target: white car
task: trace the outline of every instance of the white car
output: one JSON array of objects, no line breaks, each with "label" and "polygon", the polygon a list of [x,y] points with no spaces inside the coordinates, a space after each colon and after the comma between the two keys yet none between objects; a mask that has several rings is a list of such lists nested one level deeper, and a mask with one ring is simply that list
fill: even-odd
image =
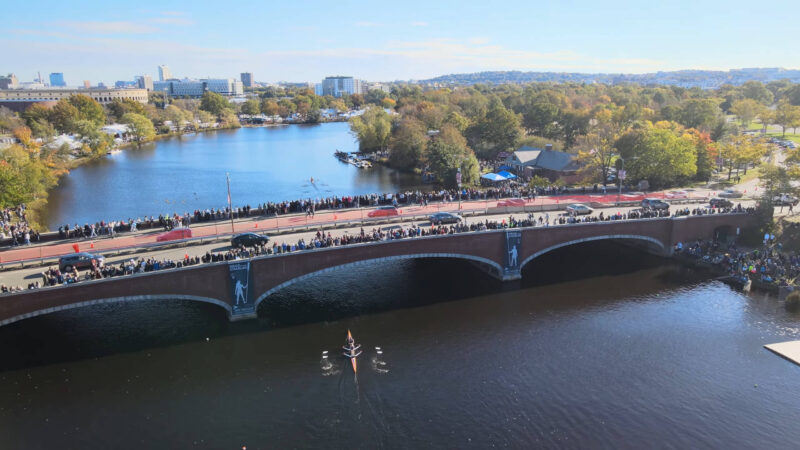
[{"label": "white car", "polygon": [[734,189],[727,189],[717,195],[720,197],[725,198],[739,198],[743,197],[743,193]]},{"label": "white car", "polygon": [[670,191],[664,195],[668,198],[677,199],[684,199],[688,198],[688,194],[686,191],[680,190],[676,190],[674,191]]},{"label": "white car", "polygon": [[566,207],[567,213],[571,215],[585,215],[593,213],[593,209],[586,205],[582,204],[571,204]]}]

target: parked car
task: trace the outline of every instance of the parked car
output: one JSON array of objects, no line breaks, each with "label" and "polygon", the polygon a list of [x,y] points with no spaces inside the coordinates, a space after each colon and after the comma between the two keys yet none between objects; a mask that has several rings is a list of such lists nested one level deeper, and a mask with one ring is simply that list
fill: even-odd
[{"label": "parked car", "polygon": [[439,224],[458,223],[462,221],[462,217],[460,215],[448,212],[439,212],[431,215],[429,218],[430,224]]},{"label": "parked car", "polygon": [[525,207],[525,200],[521,198],[509,198],[498,201],[497,207]]},{"label": "parked car", "polygon": [[368,213],[368,217],[380,217],[397,216],[399,215],[397,207],[393,206],[382,206],[373,210]]},{"label": "parked car", "polygon": [[798,198],[789,194],[784,193],[777,196],[773,197],[773,204],[777,206],[788,206],[790,205],[795,206],[798,202]]},{"label": "parked car", "polygon": [[268,236],[251,232],[246,233],[238,234],[231,239],[231,246],[235,248],[240,247],[250,247],[258,245],[266,244],[269,240]]},{"label": "parked car", "polygon": [[157,236],[156,241],[160,242],[192,238],[192,230],[187,227],[181,227],[179,228],[175,228],[167,232],[161,234]]},{"label": "parked car", "polygon": [[641,203],[642,208],[647,209],[653,209],[658,210],[667,209],[671,206],[668,203],[660,199],[652,198],[644,198]]},{"label": "parked car", "polygon": [[709,200],[709,207],[714,208],[725,208],[732,207],[734,203],[727,199],[716,197],[718,198],[713,198]]},{"label": "parked car", "polygon": [[728,188],[730,189],[725,189],[723,192],[719,193],[719,197],[728,198],[739,198],[743,197],[743,193],[734,189]]},{"label": "parked car", "polygon": [[586,205],[582,204],[571,204],[566,207],[567,213],[571,215],[585,215],[590,214],[594,211],[592,208]]},{"label": "parked car", "polygon": [[90,269],[94,264],[98,267],[102,267],[104,262],[104,257],[100,255],[96,255],[85,252],[80,252],[60,257],[58,262],[60,271],[65,272],[71,271],[74,268],[79,270]]}]

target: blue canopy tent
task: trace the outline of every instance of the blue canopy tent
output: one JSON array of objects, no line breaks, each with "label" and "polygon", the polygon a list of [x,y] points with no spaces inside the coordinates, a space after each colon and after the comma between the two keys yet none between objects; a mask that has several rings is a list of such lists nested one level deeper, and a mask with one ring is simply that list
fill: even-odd
[{"label": "blue canopy tent", "polygon": [[492,182],[496,182],[503,181],[507,180],[507,178],[501,175],[493,173],[489,173],[482,175],[481,178]]},{"label": "blue canopy tent", "polygon": [[515,179],[518,177],[512,173],[511,173],[506,170],[503,170],[497,173],[497,174],[505,178],[510,180]]}]

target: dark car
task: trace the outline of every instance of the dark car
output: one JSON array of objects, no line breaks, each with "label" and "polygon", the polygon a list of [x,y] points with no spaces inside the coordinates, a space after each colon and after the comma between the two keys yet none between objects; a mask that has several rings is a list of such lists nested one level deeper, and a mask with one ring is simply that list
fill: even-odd
[{"label": "dark car", "polygon": [[102,267],[104,259],[104,257],[100,255],[96,255],[85,252],[80,252],[60,257],[59,260],[59,270],[63,272],[67,272],[73,269],[83,270],[92,268],[93,266]]},{"label": "dark car", "polygon": [[709,206],[712,208],[728,208],[733,206],[733,202],[727,199],[723,198],[712,198],[709,202]]},{"label": "dark car", "polygon": [[667,209],[671,206],[668,203],[660,199],[650,198],[646,198],[642,200],[641,205],[643,209],[651,209],[660,210]]},{"label": "dark car", "polygon": [[231,246],[235,248],[240,247],[250,247],[258,245],[266,244],[269,240],[269,236],[249,232],[234,236],[231,240]]},{"label": "dark car", "polygon": [[462,218],[460,215],[448,212],[439,212],[431,215],[429,218],[430,224],[442,224],[457,223],[461,222]]}]

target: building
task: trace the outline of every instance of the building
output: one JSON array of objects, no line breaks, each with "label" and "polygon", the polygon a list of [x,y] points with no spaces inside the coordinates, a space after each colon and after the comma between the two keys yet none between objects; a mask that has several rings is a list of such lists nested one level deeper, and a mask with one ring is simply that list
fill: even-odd
[{"label": "building", "polygon": [[170,96],[177,97],[201,97],[206,90],[228,96],[233,96],[244,95],[243,82],[230,78],[224,79],[178,80],[160,81],[153,82],[153,90],[157,92],[162,92],[166,91]]},{"label": "building", "polygon": [[32,104],[40,102],[56,102],[62,99],[66,99],[73,95],[85,95],[90,97],[99,103],[104,104],[110,103],[116,99],[127,99],[137,101],[144,104],[148,103],[148,95],[146,90],[142,89],[113,89],[92,88],[88,89],[26,89],[4,90],[0,91],[0,106],[4,106],[16,111],[22,111]]},{"label": "building", "polygon": [[153,78],[149,75],[143,75],[141,76],[136,76],[135,78],[136,82],[136,86],[141,89],[145,89],[148,91],[154,91]]},{"label": "building", "polygon": [[51,87],[65,87],[66,83],[64,79],[63,73],[50,73],[49,78]]},{"label": "building", "polygon": [[253,87],[254,85],[253,73],[244,72],[246,73],[240,73],[240,78],[242,83],[244,87]]},{"label": "building", "polygon": [[159,65],[158,68],[159,77],[159,81],[165,81],[169,80],[173,78],[171,71],[168,66],[164,65]]},{"label": "building", "polygon": [[506,157],[504,164],[519,175],[523,175],[528,177],[536,175],[548,178],[552,180],[563,178],[568,180],[575,177],[579,166],[576,160],[576,155],[570,153],[552,150],[552,144],[547,144],[545,150],[526,146],[521,147],[512,154]]},{"label": "building", "polygon": [[365,84],[360,80],[352,78],[354,77],[336,76],[327,77],[319,84],[315,85],[315,91],[316,95],[324,96],[328,95],[336,97],[340,97],[345,94],[349,95],[356,94],[365,94]]},{"label": "building", "polygon": [[89,89],[91,86],[91,84],[89,80],[84,80],[83,83],[83,85],[85,89]]},{"label": "building", "polygon": [[18,84],[18,80],[16,76],[12,73],[11,73],[4,77],[0,75],[0,89],[11,89],[16,88]]},{"label": "building", "polygon": [[115,82],[115,88],[121,89],[122,88],[134,88],[138,87],[138,85],[137,81],[136,81],[119,80]]}]

